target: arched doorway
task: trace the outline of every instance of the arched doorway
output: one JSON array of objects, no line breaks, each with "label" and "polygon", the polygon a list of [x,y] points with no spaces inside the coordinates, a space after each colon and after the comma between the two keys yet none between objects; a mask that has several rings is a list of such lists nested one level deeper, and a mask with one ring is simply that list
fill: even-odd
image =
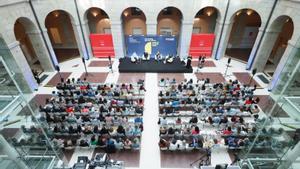
[{"label": "arched doorway", "polygon": [[291,38],[293,34],[294,29],[294,25],[292,19],[288,16],[280,16],[271,24],[270,29],[271,33],[267,35],[266,39],[270,39],[267,42],[270,47],[266,57],[267,57],[263,70],[269,77],[272,77],[285,51],[288,44],[288,42]]},{"label": "arched doorway", "polygon": [[92,50],[93,54],[94,57],[101,58],[111,56],[111,57],[115,56],[114,51],[113,38],[111,32],[111,25],[109,17],[105,11],[101,9],[96,7],[91,7],[93,8],[88,9],[85,14],[85,20],[86,18],[88,24],[87,25],[88,28],[86,28],[87,34],[89,36],[90,46]]},{"label": "arched doorway", "polygon": [[106,12],[99,8],[93,7],[86,12],[86,17],[88,22],[89,32],[91,34],[111,34],[111,26],[109,18]]},{"label": "arched doorway", "polygon": [[208,33],[214,33],[215,31],[216,21],[219,16],[219,13],[217,9],[213,7],[206,7],[197,12],[197,13],[194,18],[193,29],[193,34]]},{"label": "arched doorway", "polygon": [[35,36],[35,32],[37,32],[37,29],[33,23],[28,19],[23,17],[18,19],[17,19],[14,25],[14,32],[16,39],[20,43],[20,47],[26,59],[28,64],[33,72],[38,74],[42,73],[45,69],[42,65],[41,62],[45,62],[45,60],[40,60],[39,57],[43,54],[41,50],[44,50],[41,45],[43,42]]},{"label": "arched doorway", "polygon": [[134,54],[136,54],[140,57],[145,50],[142,46],[137,46],[133,45],[129,39],[134,37],[138,39],[138,41],[144,41],[144,36],[147,35],[146,24],[146,17],[143,11],[140,9],[136,7],[131,7],[124,10],[121,15],[121,18],[123,30],[124,39],[123,43],[125,47],[125,51],[126,55],[130,56]]},{"label": "arched doorway", "polygon": [[237,11],[232,18],[233,24],[230,35],[225,54],[230,57],[237,59],[244,62],[247,62],[251,53],[254,44],[256,40],[257,35],[259,31],[259,27],[261,26],[261,18],[259,14],[255,11],[251,9],[243,9],[238,11]]},{"label": "arched doorway", "polygon": [[45,25],[47,29],[50,40],[58,61],[60,63],[80,56],[79,50],[77,45],[76,38],[74,33],[74,29],[72,24],[73,18],[66,12],[62,10],[55,10],[57,11],[53,11],[48,14],[45,20]]},{"label": "arched doorway", "polygon": [[216,26],[216,21],[219,16],[219,12],[216,8],[212,7],[205,7],[198,11],[194,18],[192,35],[190,44],[189,49],[189,55],[196,57],[203,56],[207,57],[211,57],[213,50],[215,38]]},{"label": "arched doorway", "polygon": [[[181,24],[183,17],[182,13],[178,8],[172,7],[167,7],[163,9],[162,9],[158,15],[157,20],[157,34],[160,35],[165,35],[170,36],[172,35],[177,37],[177,42],[180,42]],[[177,47],[177,49],[179,45],[180,46],[179,44]],[[179,49],[176,50],[179,51]]]},{"label": "arched doorway", "polygon": [[145,35],[147,34],[146,27],[146,17],[144,13],[141,9],[135,7],[131,7],[126,9],[122,12],[121,20],[122,20],[123,27],[123,31],[125,36],[132,35]]},{"label": "arched doorway", "polygon": [[160,12],[157,18],[157,34],[160,35],[173,35],[178,36],[180,35],[181,27],[182,14],[180,10],[174,7],[167,7],[160,11]]}]

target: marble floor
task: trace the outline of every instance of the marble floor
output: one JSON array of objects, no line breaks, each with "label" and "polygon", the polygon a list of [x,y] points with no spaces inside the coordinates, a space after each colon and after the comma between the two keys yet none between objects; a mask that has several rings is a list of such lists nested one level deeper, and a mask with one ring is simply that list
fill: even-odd
[{"label": "marble floor", "polygon": [[[176,74],[146,73],[118,73],[118,60],[113,60],[113,73],[108,67],[108,59],[96,59],[94,58],[87,61],[86,65],[88,65],[87,70],[89,73],[86,79],[92,82],[121,83],[131,83],[136,82],[140,79],[145,80],[145,85],[146,91],[145,95],[144,116],[144,130],[142,136],[141,147],[140,152],[131,152],[127,154],[115,154],[112,159],[119,160],[123,160],[127,163],[126,168],[156,169],[163,168],[191,168],[190,163],[199,158],[202,154],[188,153],[161,153],[158,146],[159,136],[159,127],[157,123],[159,117],[158,96],[159,89],[157,84],[160,78],[174,78],[179,81],[185,79],[192,79],[195,81],[198,79],[207,78],[211,78],[211,82],[222,82],[230,79],[234,80],[237,79],[246,83],[249,77],[245,76],[236,76],[236,73],[250,74],[250,72],[245,70],[246,64],[233,60],[232,59],[231,65],[226,73],[224,77],[227,61],[227,57],[217,61],[212,59],[207,59],[207,63],[201,70],[196,67],[193,68],[195,73],[186,74],[180,73]],[[56,91],[55,84],[60,81],[60,77],[58,73],[54,72],[43,72],[49,77],[43,81],[38,90],[33,94],[38,101],[37,103],[42,105],[45,98],[49,97],[52,91]],[[85,70],[81,58],[77,58],[60,64],[62,78],[83,78],[85,75]],[[231,163],[231,159],[229,154],[225,148],[221,147],[212,151],[211,162],[212,165],[227,163]],[[66,152],[66,159],[69,163],[68,166],[72,167],[78,156],[86,155],[91,157],[99,150],[91,149],[78,149]],[[253,83],[257,83],[261,88],[255,91],[255,95],[266,96],[270,95],[267,89],[268,84],[264,84],[259,78],[253,77]],[[197,60],[194,60],[192,65],[197,66]]]}]

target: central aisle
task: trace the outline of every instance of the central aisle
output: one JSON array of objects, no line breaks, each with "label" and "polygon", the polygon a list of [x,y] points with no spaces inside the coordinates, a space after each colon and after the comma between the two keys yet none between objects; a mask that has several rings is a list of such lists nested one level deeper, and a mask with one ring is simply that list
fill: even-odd
[{"label": "central aisle", "polygon": [[142,134],[141,150],[140,161],[140,168],[143,169],[156,169],[160,168],[160,151],[158,146],[159,138],[159,127],[157,123],[159,118],[158,99],[158,88],[157,73],[146,73],[145,80],[145,87],[146,91],[145,95],[144,112],[143,118],[144,124],[144,130]]}]

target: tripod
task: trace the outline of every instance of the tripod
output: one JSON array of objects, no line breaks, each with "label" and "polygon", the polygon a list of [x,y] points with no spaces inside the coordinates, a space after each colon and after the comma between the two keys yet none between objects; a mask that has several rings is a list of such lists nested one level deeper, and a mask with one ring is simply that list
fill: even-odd
[{"label": "tripod", "polygon": [[85,58],[83,57],[82,56],[82,61],[84,65],[85,73],[85,77],[87,77],[89,75],[87,70]]},{"label": "tripod", "polygon": [[232,66],[230,66],[231,58],[228,58],[227,64],[226,65],[226,69],[224,75],[225,78],[228,76],[230,77],[231,75],[227,75],[228,69],[228,68]]},{"label": "tripod", "polygon": [[201,157],[190,164],[190,166],[191,166],[196,163],[199,162],[198,168],[201,168],[201,166],[206,166],[210,165],[211,157],[211,150],[208,148],[205,149],[205,154],[201,156]]}]

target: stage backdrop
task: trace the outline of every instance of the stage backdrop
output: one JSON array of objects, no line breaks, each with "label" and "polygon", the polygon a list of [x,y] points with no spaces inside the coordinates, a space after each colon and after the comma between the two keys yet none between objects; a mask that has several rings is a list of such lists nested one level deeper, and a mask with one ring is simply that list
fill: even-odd
[{"label": "stage backdrop", "polygon": [[191,41],[190,45],[189,54],[194,57],[202,56],[211,57],[214,43],[215,35],[213,34],[192,34]]},{"label": "stage backdrop", "polygon": [[145,51],[153,58],[157,52],[158,50],[162,56],[165,56],[171,54],[174,56],[178,55],[177,54],[177,38],[174,36],[170,36],[150,35],[145,36],[141,35],[133,35],[129,36],[126,36],[126,40],[127,56],[130,57],[134,52],[139,56],[141,57]]},{"label": "stage backdrop", "polygon": [[94,57],[102,58],[103,57],[108,57],[109,55],[112,57],[116,56],[115,55],[114,52],[114,48],[113,44],[112,35],[110,34],[90,34],[90,40]]}]

